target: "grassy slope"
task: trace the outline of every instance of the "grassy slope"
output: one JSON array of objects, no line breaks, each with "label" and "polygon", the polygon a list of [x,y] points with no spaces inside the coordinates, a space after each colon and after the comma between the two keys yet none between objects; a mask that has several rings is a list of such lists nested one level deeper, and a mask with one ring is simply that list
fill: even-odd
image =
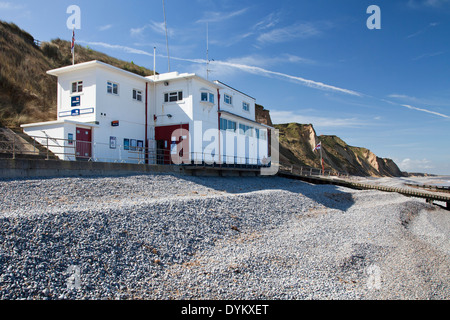
[{"label": "grassy slope", "polygon": [[[70,42],[58,39],[42,43],[40,47],[35,45],[33,36],[13,24],[0,21],[0,126],[17,127],[22,123],[56,120],[56,94],[57,78],[46,74],[48,70],[70,65],[72,61]],[[152,75],[153,71],[136,65],[132,63],[113,58],[106,54],[76,45],[76,63],[98,60],[143,76]]]}]

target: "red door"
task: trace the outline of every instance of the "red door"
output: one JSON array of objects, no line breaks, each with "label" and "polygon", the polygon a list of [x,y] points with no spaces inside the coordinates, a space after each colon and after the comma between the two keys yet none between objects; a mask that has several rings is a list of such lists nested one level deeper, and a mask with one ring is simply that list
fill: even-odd
[{"label": "red door", "polygon": [[77,160],[89,160],[92,156],[92,129],[78,128],[76,128],[76,156]]},{"label": "red door", "polygon": [[[181,162],[186,162],[189,158],[189,124],[182,124],[178,125],[157,127],[155,129],[155,140],[157,140],[157,164],[181,164]],[[181,146],[182,149],[178,150]]]}]

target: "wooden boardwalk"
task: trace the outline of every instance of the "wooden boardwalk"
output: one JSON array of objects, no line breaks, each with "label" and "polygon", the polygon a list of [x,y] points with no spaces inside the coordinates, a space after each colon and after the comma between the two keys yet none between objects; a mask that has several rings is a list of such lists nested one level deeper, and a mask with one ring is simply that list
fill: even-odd
[{"label": "wooden boardwalk", "polygon": [[432,204],[436,201],[442,202],[446,203],[446,209],[450,211],[450,194],[441,193],[434,191],[418,190],[420,189],[415,190],[404,188],[393,187],[378,185],[354,182],[346,180],[338,179],[334,179],[325,177],[315,176],[306,176],[294,174],[293,173],[280,171],[277,176],[279,176],[291,179],[301,180],[315,184],[328,184],[341,186],[359,190],[377,190],[387,192],[393,192],[401,194],[405,196],[426,199],[427,202]]}]

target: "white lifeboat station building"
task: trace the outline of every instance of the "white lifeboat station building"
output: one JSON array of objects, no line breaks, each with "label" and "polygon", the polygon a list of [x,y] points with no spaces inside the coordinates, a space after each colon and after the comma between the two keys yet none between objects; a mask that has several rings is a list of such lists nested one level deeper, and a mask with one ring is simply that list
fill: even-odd
[{"label": "white lifeboat station building", "polygon": [[57,121],[28,124],[22,125],[23,131],[45,146],[61,160],[76,161],[85,160],[104,162],[116,162],[158,164],[218,164],[225,166],[249,166],[264,167],[270,165],[270,127],[255,121],[255,99],[219,81],[209,81],[195,74],[173,72],[144,77],[98,61],[91,61],[48,71],[47,73],[57,77]]}]

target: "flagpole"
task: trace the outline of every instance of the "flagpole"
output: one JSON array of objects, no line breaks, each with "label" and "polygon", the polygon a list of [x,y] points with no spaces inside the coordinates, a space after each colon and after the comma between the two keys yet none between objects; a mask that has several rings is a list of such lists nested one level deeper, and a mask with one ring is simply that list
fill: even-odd
[{"label": "flagpole", "polygon": [[320,148],[320,163],[322,167],[322,175],[324,175],[324,167],[323,163],[322,150],[322,145]]},{"label": "flagpole", "polygon": [[72,43],[72,65],[76,64],[75,63],[75,38],[74,29],[73,27]]}]

